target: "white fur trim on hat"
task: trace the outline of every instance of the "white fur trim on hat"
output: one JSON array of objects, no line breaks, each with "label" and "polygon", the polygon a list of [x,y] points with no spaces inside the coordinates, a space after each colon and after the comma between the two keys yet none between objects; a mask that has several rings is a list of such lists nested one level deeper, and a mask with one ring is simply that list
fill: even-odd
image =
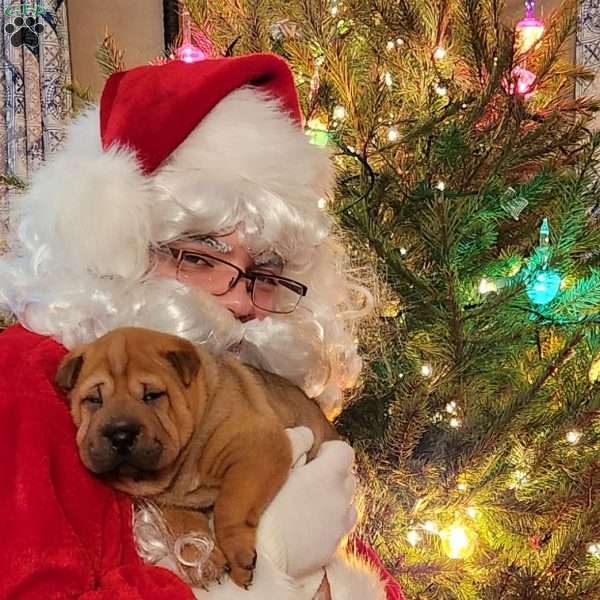
[{"label": "white fur trim on hat", "polygon": [[138,277],[147,269],[152,195],[148,180],[142,174],[132,153],[118,147],[104,153],[100,144],[98,108],[86,113],[72,123],[69,136],[63,149],[51,158],[33,174],[28,191],[13,202],[11,219],[20,223],[21,240],[34,240],[35,247],[25,249],[36,253],[34,260],[40,272],[52,272],[56,265],[70,264],[74,271],[90,271],[100,276]]},{"label": "white fur trim on hat", "polygon": [[278,102],[253,88],[244,87],[228,95],[213,109],[155,173],[153,182],[163,193],[163,202],[155,205],[162,218],[155,220],[157,239],[169,239],[185,231],[219,231],[241,225],[242,232],[256,251],[274,250],[289,261],[310,260],[308,255],[328,234],[330,220],[319,206],[319,199],[329,193],[333,184],[333,173],[327,152],[311,144],[302,130],[280,107]]}]

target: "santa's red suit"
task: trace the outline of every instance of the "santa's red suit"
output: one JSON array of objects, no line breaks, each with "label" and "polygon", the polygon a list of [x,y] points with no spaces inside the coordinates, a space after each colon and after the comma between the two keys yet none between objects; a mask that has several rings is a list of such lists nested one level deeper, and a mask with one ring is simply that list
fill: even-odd
[{"label": "santa's red suit", "polygon": [[[78,598],[82,600],[192,600],[194,596],[189,587],[170,571],[143,563],[136,551],[132,531],[132,504],[129,498],[109,487],[89,473],[81,463],[75,441],[75,429],[63,397],[54,384],[55,372],[67,349],[51,338],[32,333],[19,326],[13,326],[0,335],[0,469],[3,481],[0,493],[0,512],[4,515],[0,540],[0,599],[5,600],[45,600]],[[371,563],[385,586],[388,600],[404,600],[400,588],[366,545],[356,540],[358,553]]]},{"label": "santa's red suit", "polygon": [[[282,565],[259,552],[255,580],[249,592],[238,589],[230,580],[209,590],[191,589],[170,570],[144,563],[135,549],[132,502],[91,475],[79,460],[73,425],[65,401],[54,384],[56,369],[65,352],[118,326],[135,325],[175,333],[220,352],[234,345],[244,360],[288,378],[316,400],[330,418],[341,410],[342,389],[351,385],[360,368],[354,337],[344,319],[351,288],[338,261],[340,254],[329,242],[329,219],[321,210],[320,195],[329,191],[333,180],[325,153],[307,143],[291,72],[283,61],[269,54],[215,59],[192,65],[176,62],[114,74],[108,81],[100,105],[73,124],[66,146],[33,175],[29,191],[14,203],[12,251],[0,259],[0,308],[11,310],[21,323],[0,334],[0,512],[3,516],[0,540],[0,600],[51,599],[55,598],[173,600],[196,597],[217,600],[311,600],[324,572],[292,578]],[[307,282],[310,291],[295,314],[241,324],[211,299],[177,282],[152,278],[148,251],[186,231],[215,232],[235,226],[255,257],[274,251],[285,263],[284,273]],[[370,548],[359,540],[354,540],[352,553],[340,552],[325,566],[333,600],[401,600],[401,591]],[[285,555],[285,545],[280,541],[276,554]]]}]

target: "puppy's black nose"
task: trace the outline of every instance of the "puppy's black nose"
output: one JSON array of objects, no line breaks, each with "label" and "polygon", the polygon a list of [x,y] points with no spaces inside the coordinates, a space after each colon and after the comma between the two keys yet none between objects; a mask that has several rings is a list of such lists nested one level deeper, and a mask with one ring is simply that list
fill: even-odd
[{"label": "puppy's black nose", "polygon": [[106,427],[103,433],[104,436],[109,439],[113,448],[119,453],[117,454],[125,455],[129,454],[140,432],[141,428],[138,424],[125,422],[118,422]]}]

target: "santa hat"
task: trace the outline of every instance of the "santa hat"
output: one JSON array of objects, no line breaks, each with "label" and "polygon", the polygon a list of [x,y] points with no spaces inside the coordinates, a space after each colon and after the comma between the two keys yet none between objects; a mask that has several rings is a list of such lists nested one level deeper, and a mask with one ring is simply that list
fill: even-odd
[{"label": "santa hat", "polygon": [[[282,108],[301,127],[302,118],[292,75],[286,63],[275,55],[255,54],[239,57],[210,59],[192,63],[173,61],[160,65],[147,65],[114,74],[108,79],[101,98],[100,115],[101,138],[104,150],[115,144],[135,149],[144,173],[151,173],[181,144],[212,109],[230,93],[246,85],[252,86],[279,100]],[[244,115],[232,115],[232,120],[244,119]]]},{"label": "santa hat", "polygon": [[32,176],[30,189],[23,203],[14,210],[26,213],[28,226],[37,244],[51,250],[52,255],[39,256],[41,269],[45,259],[69,264],[73,269],[103,276],[140,277],[148,268],[148,246],[158,241],[169,241],[185,231],[210,233],[244,224],[247,239],[253,238],[258,251],[273,250],[298,266],[313,261],[309,254],[328,234],[329,220],[320,208],[320,199],[331,191],[333,180],[327,152],[309,143],[302,129],[302,119],[292,74],[286,62],[274,55],[256,54],[246,56],[213,58],[191,64],[176,60],[160,65],[146,65],[112,75],[107,82],[98,108],[86,112],[71,124],[65,147]]}]

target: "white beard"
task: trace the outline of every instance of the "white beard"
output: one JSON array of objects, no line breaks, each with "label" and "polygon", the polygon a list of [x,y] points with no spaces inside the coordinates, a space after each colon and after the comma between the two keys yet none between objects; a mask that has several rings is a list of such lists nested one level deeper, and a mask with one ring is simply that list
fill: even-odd
[{"label": "white beard", "polygon": [[77,345],[91,342],[114,328],[125,326],[142,327],[180,336],[215,353],[231,350],[248,364],[280,375],[304,390],[311,398],[323,393],[330,376],[330,365],[325,348],[322,328],[309,311],[299,308],[291,315],[276,315],[241,323],[210,294],[186,286],[175,280],[157,276],[133,283],[116,278],[99,278],[90,275],[89,279],[79,278],[81,289],[73,289],[72,280],[67,290],[57,290],[57,281],[52,284],[52,300],[41,298],[39,303],[27,303],[19,320],[32,330],[54,336],[70,350]]}]

